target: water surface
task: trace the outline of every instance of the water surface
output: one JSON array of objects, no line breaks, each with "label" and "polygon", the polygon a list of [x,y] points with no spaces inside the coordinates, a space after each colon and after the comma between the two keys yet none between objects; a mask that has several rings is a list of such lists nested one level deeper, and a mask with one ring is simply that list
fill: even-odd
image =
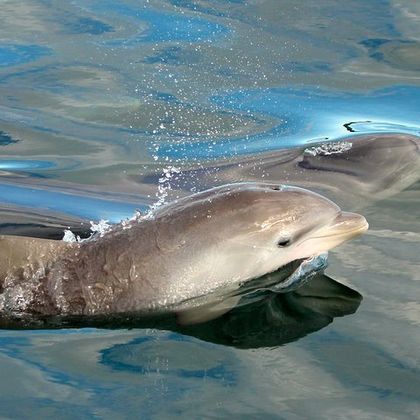
[{"label": "water surface", "polygon": [[[196,0],[104,1],[2,0],[0,10],[0,228],[2,233],[55,235],[65,226],[85,232],[91,220],[106,219],[114,223],[156,203],[199,189],[207,179],[205,168],[214,168],[264,153],[325,140],[344,140],[357,134],[396,133],[419,135],[420,107],[420,4],[409,0],[361,0],[305,2],[288,1]],[[280,334],[291,338],[245,348],[183,332],[153,329],[86,329],[47,331],[2,331],[0,335],[0,399],[3,417],[41,417],[46,416],[124,418],[209,417],[326,418],[417,418],[420,411],[420,334],[420,258],[420,185],[418,181],[396,195],[376,203],[366,201],[361,212],[370,220],[370,233],[331,252],[327,275],[364,295],[356,314],[333,319],[333,315],[312,326],[319,316],[295,318],[296,324],[284,323]],[[344,307],[341,294],[336,307]],[[294,334],[300,328],[311,334]]]}]

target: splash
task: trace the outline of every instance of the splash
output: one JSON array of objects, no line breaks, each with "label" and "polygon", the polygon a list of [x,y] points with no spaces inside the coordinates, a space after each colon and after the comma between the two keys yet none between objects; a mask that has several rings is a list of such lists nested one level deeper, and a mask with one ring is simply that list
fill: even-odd
[{"label": "splash", "polygon": [[152,206],[151,204],[150,210],[152,211],[164,204],[166,204],[166,200],[169,194],[172,189],[172,181],[178,179],[178,176],[181,172],[180,168],[171,165],[163,169],[163,172],[161,176],[158,181],[158,190],[156,194],[157,200]]},{"label": "splash", "polygon": [[75,242],[80,243],[84,242],[91,239],[92,237],[97,236],[102,237],[110,230],[112,226],[110,225],[108,220],[101,220],[97,223],[90,221],[91,227],[90,226],[91,235],[87,238],[82,239],[78,234],[77,236],[69,229],[64,229],[64,235],[62,239],[64,242],[75,243]]},{"label": "splash", "polygon": [[353,145],[349,142],[343,141],[338,142],[334,142],[324,143],[318,146],[313,147],[305,149],[305,153],[315,156],[319,155],[323,156],[343,153],[351,149]]},{"label": "splash", "polygon": [[133,226],[133,222],[137,222],[141,220],[142,218],[146,218],[147,217],[147,213],[143,214],[141,211],[137,210],[136,210],[132,217],[130,218],[125,219],[121,221],[121,225],[123,229],[123,230],[128,229],[129,229]]},{"label": "splash", "polygon": [[102,219],[97,223],[90,221],[91,226],[90,229],[92,233],[91,237],[92,236],[96,234],[102,237],[111,229],[111,225],[110,225],[108,220],[104,220]]},{"label": "splash", "polygon": [[62,239],[65,242],[73,243],[76,242],[81,242],[81,240],[80,236],[76,236],[70,229],[65,229],[64,231],[64,235]]}]

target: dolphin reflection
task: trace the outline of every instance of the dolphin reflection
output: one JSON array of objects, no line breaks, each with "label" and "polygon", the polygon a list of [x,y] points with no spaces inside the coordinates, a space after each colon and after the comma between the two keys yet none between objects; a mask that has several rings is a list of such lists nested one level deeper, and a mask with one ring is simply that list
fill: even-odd
[{"label": "dolphin reflection", "polygon": [[363,297],[356,291],[336,281],[324,274],[317,274],[307,283],[295,291],[282,294],[270,292],[266,293],[265,297],[247,305],[240,305],[229,312],[218,318],[203,324],[183,326],[176,326],[171,330],[184,334],[196,337],[209,342],[242,348],[274,347],[297,340],[330,324],[334,318],[352,314],[357,310]]}]

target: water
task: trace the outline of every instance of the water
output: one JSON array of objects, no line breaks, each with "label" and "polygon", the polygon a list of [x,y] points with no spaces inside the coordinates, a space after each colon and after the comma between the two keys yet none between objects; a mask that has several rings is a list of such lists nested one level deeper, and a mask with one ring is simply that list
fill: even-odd
[{"label": "water", "polygon": [[[238,165],[261,153],[261,167],[267,154],[297,145],[307,147],[321,140],[346,140],[358,134],[419,133],[420,61],[420,4],[409,0],[290,2],[225,0],[73,1],[67,3],[51,0],[20,1],[0,1],[0,232],[58,237],[66,226],[86,235],[90,220],[116,222],[150,206],[210,185],[237,181],[235,173],[224,170],[229,163]],[[419,299],[420,182],[413,182],[380,201],[368,196],[356,202],[354,189],[340,195],[347,209],[361,211],[371,223],[370,233],[330,253],[328,299],[322,302],[293,294],[271,305],[271,322],[245,322],[242,314],[203,330],[115,329],[65,329],[53,331],[2,331],[0,335],[0,397],[2,417],[87,417],[122,418],[210,417],[325,418],[420,418]],[[346,283],[350,288],[342,289],[333,282]]]}]

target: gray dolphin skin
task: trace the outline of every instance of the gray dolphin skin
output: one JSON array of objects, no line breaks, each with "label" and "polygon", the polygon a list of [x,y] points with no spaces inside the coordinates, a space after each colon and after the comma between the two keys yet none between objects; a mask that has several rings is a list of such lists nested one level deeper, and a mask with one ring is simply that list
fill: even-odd
[{"label": "gray dolphin skin", "polygon": [[[219,291],[233,291],[248,281],[274,271],[292,261],[320,254],[364,232],[368,226],[364,217],[353,213],[342,212],[336,204],[320,195],[300,188],[261,183],[240,183],[219,187],[186,197],[159,208],[149,215],[117,225],[104,235],[79,243],[20,237],[0,236],[0,293],[0,313],[2,317],[16,317],[24,315],[55,315],[62,316],[171,311],[187,314],[185,322],[198,322],[218,316],[220,312],[212,305],[197,318],[195,313],[189,317],[190,301]],[[224,305],[223,312],[236,304],[236,299]]]}]

